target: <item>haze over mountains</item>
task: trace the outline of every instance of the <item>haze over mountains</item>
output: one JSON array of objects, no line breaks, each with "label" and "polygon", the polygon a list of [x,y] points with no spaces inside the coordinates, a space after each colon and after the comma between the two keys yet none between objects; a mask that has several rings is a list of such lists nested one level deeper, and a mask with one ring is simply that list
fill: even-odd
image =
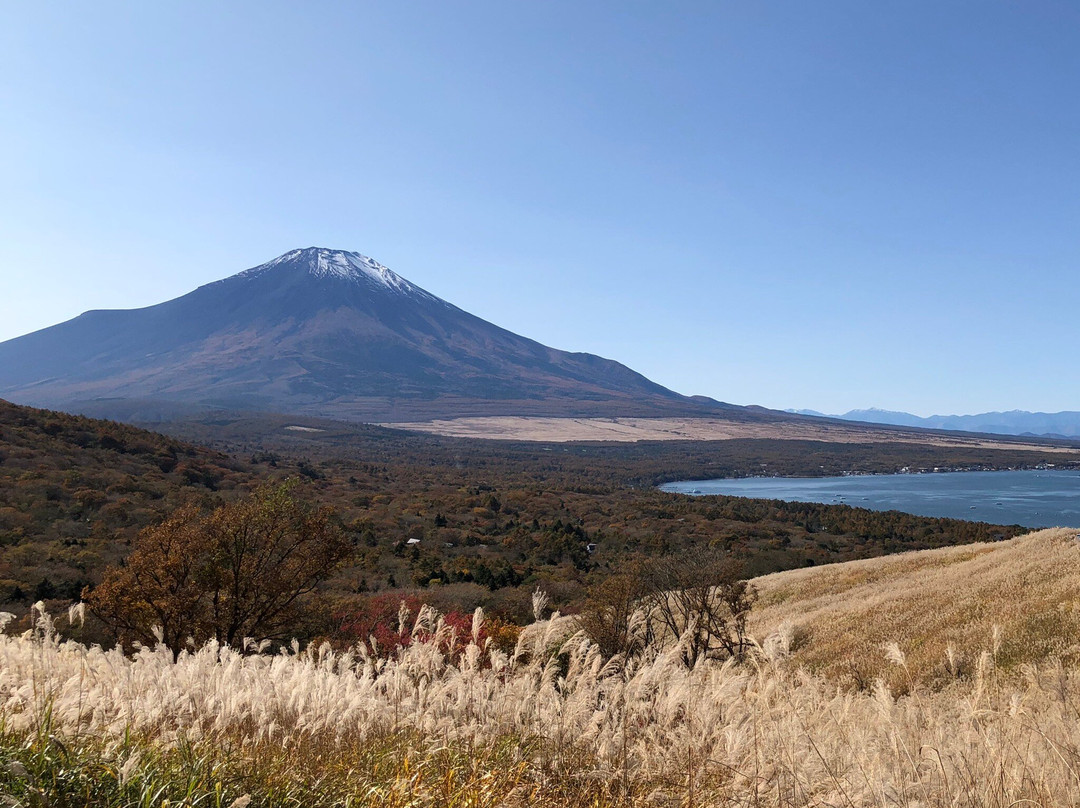
[{"label": "haze over mountains", "polygon": [[1030,412],[1017,410],[1004,412],[989,412],[971,415],[937,415],[922,417],[908,413],[871,408],[850,411],[841,415],[828,415],[812,410],[788,410],[796,414],[899,426],[1008,435],[1066,438],[1080,437],[1080,412],[1066,411],[1055,413]]},{"label": "haze over mountains", "polygon": [[172,417],[185,409],[219,408],[297,413],[356,420],[400,420],[461,415],[638,415],[713,413],[742,410],[710,399],[686,397],[665,388],[617,362],[586,353],[571,353],[551,348],[480,319],[423,290],[373,260],[355,252],[312,248],[299,249],[173,300],[138,310],[95,310],[63,323],[0,344],[0,396],[15,402],[138,420]]}]

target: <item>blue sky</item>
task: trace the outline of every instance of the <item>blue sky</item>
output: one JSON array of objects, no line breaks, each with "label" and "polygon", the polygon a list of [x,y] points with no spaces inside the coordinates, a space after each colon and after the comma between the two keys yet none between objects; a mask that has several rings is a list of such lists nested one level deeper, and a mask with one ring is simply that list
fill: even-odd
[{"label": "blue sky", "polygon": [[872,405],[927,414],[1007,409],[1080,410],[1080,375],[1073,370],[1080,325],[1080,5],[1064,2],[621,2],[461,2],[7,3],[0,13],[0,340],[98,308],[129,308],[160,302],[303,245],[356,249],[480,317],[557,347],[614,357],[673,389],[745,404],[838,411]]}]

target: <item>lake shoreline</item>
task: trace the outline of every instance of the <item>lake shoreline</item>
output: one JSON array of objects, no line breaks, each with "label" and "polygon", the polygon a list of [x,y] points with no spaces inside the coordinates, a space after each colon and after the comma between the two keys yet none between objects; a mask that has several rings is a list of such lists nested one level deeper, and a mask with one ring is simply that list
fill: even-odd
[{"label": "lake shoreline", "polygon": [[921,469],[914,471],[878,472],[872,471],[855,471],[821,475],[793,475],[749,474],[727,477],[691,478],[659,484],[660,489],[666,485],[699,481],[755,479],[792,479],[803,480],[842,479],[856,477],[881,477],[981,473],[1048,471],[1080,471],[1080,461],[1058,464],[1038,464],[1034,466],[1017,466],[995,467],[986,466],[968,467],[936,467],[932,469]]},{"label": "lake shoreline", "polygon": [[895,510],[920,516],[1020,525],[1033,528],[1050,527],[1080,527],[1080,469],[1044,465],[1030,469],[1004,469],[915,471],[893,474],[852,474],[824,477],[793,477],[765,476],[677,481],[658,486],[664,492],[696,496],[713,495],[849,506],[878,511]]}]

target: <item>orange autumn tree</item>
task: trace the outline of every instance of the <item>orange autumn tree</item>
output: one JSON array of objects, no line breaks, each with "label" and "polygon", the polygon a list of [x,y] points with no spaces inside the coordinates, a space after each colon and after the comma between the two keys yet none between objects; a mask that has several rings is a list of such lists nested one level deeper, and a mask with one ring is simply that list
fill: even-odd
[{"label": "orange autumn tree", "polygon": [[112,628],[120,639],[153,643],[159,630],[162,642],[178,655],[190,636],[197,644],[212,639],[235,648],[245,640],[285,639],[297,628],[308,594],[352,552],[352,545],[327,508],[319,508],[292,496],[293,483],[262,486],[244,500],[225,504],[208,513],[193,505],[183,506],[162,522],[141,531],[124,566],[108,568],[101,585],[83,594],[91,610]]}]

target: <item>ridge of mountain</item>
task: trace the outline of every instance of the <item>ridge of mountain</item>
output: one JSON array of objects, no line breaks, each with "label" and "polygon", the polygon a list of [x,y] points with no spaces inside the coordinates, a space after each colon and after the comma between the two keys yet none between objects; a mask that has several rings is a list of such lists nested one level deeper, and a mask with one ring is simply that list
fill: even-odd
[{"label": "ridge of mountain", "polygon": [[647,415],[735,412],[742,408],[673,392],[612,359],[551,348],[478,318],[426,291],[361,253],[313,247],[295,250],[164,303],[135,310],[94,310],[49,328],[0,343],[0,396],[14,402],[106,416],[135,409],[167,419],[177,412],[220,409],[289,412],[352,420],[402,420],[463,415]]},{"label": "ridge of mountain", "polygon": [[793,409],[785,411],[793,414],[868,423],[954,431],[1050,438],[1080,438],[1080,411],[1064,411],[1052,413],[1017,410],[987,412],[969,415],[935,415],[924,417],[905,412],[873,408],[852,410],[840,415],[830,415],[808,409]]}]

